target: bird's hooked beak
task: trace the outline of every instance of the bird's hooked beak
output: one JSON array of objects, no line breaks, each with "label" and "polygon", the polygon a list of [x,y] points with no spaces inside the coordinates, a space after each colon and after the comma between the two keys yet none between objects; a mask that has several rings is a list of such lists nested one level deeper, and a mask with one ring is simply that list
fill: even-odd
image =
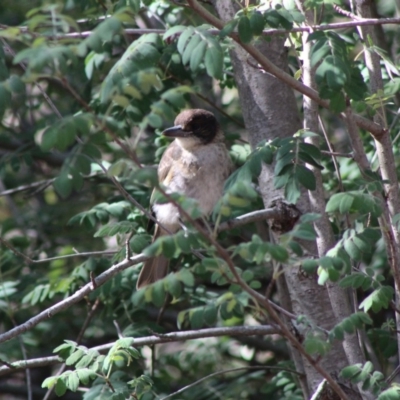
[{"label": "bird's hooked beak", "polygon": [[192,131],[185,131],[182,129],[182,125],[178,125],[168,128],[162,132],[163,135],[169,137],[175,137],[173,138],[180,137],[187,137],[192,135]]}]

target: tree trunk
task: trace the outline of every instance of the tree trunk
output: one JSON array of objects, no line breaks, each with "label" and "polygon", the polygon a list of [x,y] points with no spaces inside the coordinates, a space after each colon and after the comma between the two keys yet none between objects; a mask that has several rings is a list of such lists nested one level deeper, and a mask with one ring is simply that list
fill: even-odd
[{"label": "tree trunk", "polygon": [[[250,145],[254,148],[261,140],[268,140],[278,137],[282,138],[291,136],[302,127],[293,90],[276,78],[259,69],[256,62],[238,45],[234,43],[234,49],[230,51],[244,119],[249,136]],[[326,287],[318,285],[316,275],[309,276],[305,274],[298,268],[283,266],[284,272],[283,281],[277,283],[281,304],[297,315],[305,315],[308,321],[324,329],[329,330],[338,322],[335,317]],[[259,39],[256,44],[257,48],[277,66],[284,70],[288,69],[287,58],[287,52],[284,46],[284,38],[273,37],[270,41]],[[274,188],[274,181],[273,167],[264,165],[259,181],[263,201],[266,208],[271,207],[275,202],[285,200],[282,191]],[[293,359],[299,371],[305,371],[307,382],[302,385],[304,395],[307,399],[310,393],[314,392],[321,380],[321,376],[298,354],[296,350],[292,349]],[[333,376],[337,376],[340,370],[348,364],[343,348],[340,344],[336,344],[328,355],[321,360],[320,365]],[[213,1],[215,8],[221,19],[226,22],[232,19],[237,11],[232,1],[228,0]],[[295,206],[303,213],[309,212],[310,208],[308,197],[305,191]],[[304,243],[307,247],[309,255],[318,256],[318,251],[316,243]],[[288,291],[290,296],[286,296],[285,287]]]}]

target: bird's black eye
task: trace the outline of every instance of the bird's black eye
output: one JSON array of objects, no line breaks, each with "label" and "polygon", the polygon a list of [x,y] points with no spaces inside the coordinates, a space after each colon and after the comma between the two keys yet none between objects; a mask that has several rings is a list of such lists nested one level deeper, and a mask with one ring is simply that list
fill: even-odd
[{"label": "bird's black eye", "polygon": [[196,137],[200,138],[202,142],[206,144],[213,140],[217,132],[218,128],[218,123],[214,117],[208,118],[203,116],[200,118],[195,118],[191,121],[190,125],[190,129]]},{"label": "bird's black eye", "polygon": [[190,130],[194,132],[197,131],[201,131],[203,127],[202,125],[205,125],[198,119],[193,119],[189,124]]}]

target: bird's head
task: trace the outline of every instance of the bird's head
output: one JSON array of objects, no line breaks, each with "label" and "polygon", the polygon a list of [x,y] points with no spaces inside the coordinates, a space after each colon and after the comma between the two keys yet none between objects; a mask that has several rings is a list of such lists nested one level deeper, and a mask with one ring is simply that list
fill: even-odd
[{"label": "bird's head", "polygon": [[174,126],[163,131],[163,134],[168,137],[178,138],[181,143],[190,142],[194,144],[207,144],[213,141],[217,138],[222,135],[218,122],[211,112],[201,109],[189,109],[181,112],[175,119]]}]

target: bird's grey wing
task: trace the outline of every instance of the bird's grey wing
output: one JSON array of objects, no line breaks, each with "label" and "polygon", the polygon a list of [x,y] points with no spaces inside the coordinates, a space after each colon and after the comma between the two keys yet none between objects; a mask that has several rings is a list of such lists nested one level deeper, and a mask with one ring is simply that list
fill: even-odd
[{"label": "bird's grey wing", "polygon": [[160,161],[158,169],[158,177],[159,183],[168,186],[172,179],[173,175],[173,166],[176,161],[180,158],[182,154],[182,150],[180,146],[174,141],[169,145],[167,149],[164,153]]}]

